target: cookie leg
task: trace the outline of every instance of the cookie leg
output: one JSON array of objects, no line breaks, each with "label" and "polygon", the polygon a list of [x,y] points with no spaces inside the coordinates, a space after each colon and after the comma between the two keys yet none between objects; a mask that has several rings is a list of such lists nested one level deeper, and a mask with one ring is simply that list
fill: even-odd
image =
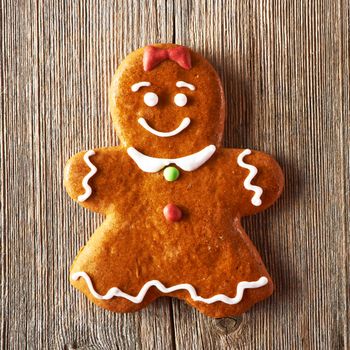
[{"label": "cookie leg", "polygon": [[199,301],[195,301],[187,294],[181,293],[176,295],[177,298],[182,299],[190,305],[195,308],[202,313],[210,317],[221,318],[231,316],[238,316],[242,314],[252,307],[255,304],[269,297],[273,292],[274,287],[272,282],[270,278],[268,278],[268,283],[262,287],[254,289],[246,289],[244,292],[240,301],[232,305],[221,301],[217,301],[210,304],[203,302]]},{"label": "cookie leg", "polygon": [[105,309],[115,312],[124,313],[137,311],[145,307],[160,296],[154,288],[150,288],[146,294],[142,298],[138,298],[137,296],[126,294],[116,287],[113,287],[106,291],[101,291],[101,288],[99,288],[93,284],[93,279],[85,272],[76,272],[71,274],[71,279],[70,277],[71,284],[82,292],[94,303]]}]

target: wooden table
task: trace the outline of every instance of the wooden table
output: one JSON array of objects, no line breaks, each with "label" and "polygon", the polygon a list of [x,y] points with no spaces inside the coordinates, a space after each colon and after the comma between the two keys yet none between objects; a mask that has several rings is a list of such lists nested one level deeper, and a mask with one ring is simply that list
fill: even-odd
[{"label": "wooden table", "polygon": [[[349,349],[349,175],[349,1],[140,1],[24,1],[6,0],[1,3],[0,147],[1,161],[1,348],[18,349]],[[62,172],[66,159],[80,150],[117,144],[108,110],[107,91],[113,73],[123,58],[134,49],[155,42],[174,42],[187,45],[204,54],[215,66],[223,79],[228,106],[224,145],[228,147],[248,147],[274,154],[286,173],[286,186],[283,196],[272,209],[244,221],[244,225],[261,253],[276,284],[274,295],[241,317],[215,320],[202,315],[180,301],[163,298],[139,313],[116,315],[95,307],[68,283],[69,267],[76,254],[102,220],[71,201],[63,189]]]}]

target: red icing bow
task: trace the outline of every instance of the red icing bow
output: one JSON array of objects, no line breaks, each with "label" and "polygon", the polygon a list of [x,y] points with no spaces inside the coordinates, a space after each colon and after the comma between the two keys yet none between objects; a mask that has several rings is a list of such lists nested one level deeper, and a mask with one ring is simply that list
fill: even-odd
[{"label": "red icing bow", "polygon": [[166,60],[170,60],[175,62],[181,67],[187,70],[191,68],[191,57],[188,48],[183,46],[179,46],[174,48],[166,49],[162,49],[151,46],[147,46],[144,50],[143,61],[143,66],[145,71],[149,71],[151,70],[162,62]]}]

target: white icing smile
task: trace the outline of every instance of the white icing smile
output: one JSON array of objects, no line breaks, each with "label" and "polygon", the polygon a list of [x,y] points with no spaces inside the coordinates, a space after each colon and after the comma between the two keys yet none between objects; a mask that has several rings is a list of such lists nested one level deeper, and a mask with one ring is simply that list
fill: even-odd
[{"label": "white icing smile", "polygon": [[169,132],[161,132],[156,130],[150,126],[144,118],[139,118],[138,121],[141,126],[148,131],[153,134],[159,137],[168,137],[175,136],[188,127],[191,121],[189,117],[185,117],[182,121],[179,126],[175,129]]}]

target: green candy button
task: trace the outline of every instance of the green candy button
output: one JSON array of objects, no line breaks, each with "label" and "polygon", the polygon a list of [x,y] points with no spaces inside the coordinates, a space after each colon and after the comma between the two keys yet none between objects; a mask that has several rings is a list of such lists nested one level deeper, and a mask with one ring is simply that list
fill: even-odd
[{"label": "green candy button", "polygon": [[164,177],[166,180],[167,181],[171,182],[177,180],[180,174],[179,170],[177,168],[170,166],[168,167],[166,167],[163,172]]}]

